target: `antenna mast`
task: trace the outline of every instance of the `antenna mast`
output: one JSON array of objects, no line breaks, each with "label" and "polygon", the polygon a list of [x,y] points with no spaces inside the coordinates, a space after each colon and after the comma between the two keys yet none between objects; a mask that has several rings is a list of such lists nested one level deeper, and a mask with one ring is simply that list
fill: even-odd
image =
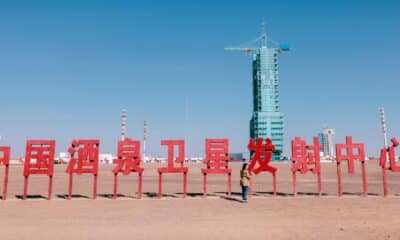
[{"label": "antenna mast", "polygon": [[122,109],[121,118],[121,139],[122,141],[125,140],[126,132],[126,123],[127,115],[127,111],[126,109]]},{"label": "antenna mast", "polygon": [[262,20],[261,29],[261,47],[266,47],[267,45],[267,37],[266,24],[265,19]]},{"label": "antenna mast", "polygon": [[146,154],[146,148],[147,132],[147,122],[148,121],[144,120],[144,130],[143,134],[144,132],[143,139],[143,159],[145,162],[146,158],[145,160]]},{"label": "antenna mast", "polygon": [[382,131],[384,139],[384,148],[386,149],[388,146],[387,134],[387,130],[385,116],[384,108],[382,107],[380,108],[379,109],[380,113],[380,117],[382,129]]}]

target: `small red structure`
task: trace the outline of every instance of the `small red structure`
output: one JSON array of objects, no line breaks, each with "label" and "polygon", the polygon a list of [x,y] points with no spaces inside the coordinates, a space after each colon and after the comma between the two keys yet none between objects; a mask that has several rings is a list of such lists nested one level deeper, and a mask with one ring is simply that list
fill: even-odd
[{"label": "small red structure", "polygon": [[139,180],[138,181],[138,197],[140,200],[142,193],[142,178],[143,168],[140,167],[141,160],[140,147],[140,141],[136,141],[129,138],[125,138],[124,140],[118,141],[118,158],[114,160],[116,166],[112,170],[114,174],[114,199],[116,199],[117,195],[118,177],[118,173],[122,173],[123,175],[127,175],[133,172],[137,172]]},{"label": "small red structure", "polygon": [[229,167],[229,140],[225,138],[223,139],[205,139],[205,148],[206,156],[203,162],[206,164],[206,168],[202,169],[203,179],[203,197],[207,197],[207,174],[228,174],[228,195],[231,195],[231,174],[232,170]]},{"label": "small red structure", "polygon": [[[272,159],[272,155],[274,150],[275,150],[275,146],[272,144],[272,140],[268,138],[264,139],[260,138],[255,139],[250,139],[249,141],[248,148],[252,153],[251,161],[248,167],[248,171],[257,175],[262,172],[270,172],[273,176],[273,193],[276,197],[276,174],[277,168],[269,165],[269,164]],[[252,183],[250,180],[249,195],[251,197],[251,187]]]},{"label": "small red structure", "polygon": [[[341,167],[341,161],[347,161],[348,165],[348,173],[353,174],[354,172],[354,161],[357,160],[361,162],[362,177],[363,187],[363,192],[364,196],[367,196],[367,182],[366,178],[365,159],[364,144],[360,143],[352,143],[352,136],[346,136],[346,144],[336,144],[336,155],[337,165],[338,187],[338,195],[342,197],[342,190]],[[343,149],[346,153],[341,153]]]},{"label": "small red structure", "polygon": [[24,201],[27,197],[28,185],[28,179],[31,174],[44,174],[48,175],[49,179],[48,186],[48,200],[52,199],[51,198],[52,192],[52,186],[54,167],[55,141],[56,140],[28,140],[26,144],[26,151],[24,165],[24,173],[23,171],[24,179],[24,186],[23,197]]},{"label": "small red structure", "polygon": [[[399,142],[396,138],[392,138],[391,141],[392,145],[385,149],[385,148],[381,149],[380,156],[380,161],[379,163],[382,169],[384,193],[385,198],[389,193],[387,185],[387,181],[386,170],[389,170],[395,172],[400,172],[400,165],[397,165],[396,162],[395,148],[399,146]],[[389,157],[389,166],[387,166],[387,160]]]},{"label": "small red structure", "polygon": [[99,147],[100,141],[96,140],[88,139],[90,140],[82,139],[77,140],[73,140],[71,146],[68,150],[71,156],[70,162],[68,164],[66,171],[69,175],[68,199],[71,199],[72,194],[73,182],[73,174],[76,173],[79,175],[83,173],[89,173],[93,174],[94,178],[93,193],[93,199],[96,199],[97,185],[98,168],[99,160]]},{"label": "small red structure", "polygon": [[[159,175],[158,188],[158,197],[160,198],[162,195],[162,174],[165,173],[183,173],[183,195],[184,199],[186,197],[187,189],[187,176],[188,168],[184,166],[185,155],[185,151],[184,140],[162,140],[160,144],[168,147],[168,163],[167,167],[159,168],[157,170]],[[177,157],[175,157],[174,151],[174,147],[178,147],[178,153],[179,153]],[[178,167],[174,166],[174,161],[181,165]]]},{"label": "small red structure", "polygon": [[5,167],[5,173],[3,183],[3,188],[2,199],[6,201],[7,195],[8,177],[9,169],[10,151],[10,147],[6,146],[0,146],[0,165],[4,165]]},{"label": "small red structure", "polygon": [[322,147],[319,143],[318,137],[313,138],[313,145],[306,145],[306,141],[296,136],[294,140],[291,141],[292,153],[291,159],[293,164],[291,169],[293,178],[293,195],[295,196],[297,195],[296,184],[297,184],[296,177],[296,173],[299,172],[303,174],[307,173],[310,169],[313,174],[317,174],[318,184],[318,192],[320,196],[322,193],[321,175],[320,158],[320,151]]}]

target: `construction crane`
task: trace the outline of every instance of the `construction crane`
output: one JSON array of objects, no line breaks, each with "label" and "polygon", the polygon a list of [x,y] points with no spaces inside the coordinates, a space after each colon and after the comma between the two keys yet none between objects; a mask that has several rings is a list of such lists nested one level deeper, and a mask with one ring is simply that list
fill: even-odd
[{"label": "construction crane", "polygon": [[262,24],[262,29],[261,36],[251,41],[232,47],[225,47],[224,50],[227,51],[242,51],[246,54],[249,54],[253,52],[257,52],[260,48],[266,47],[270,44],[276,47],[274,47],[279,53],[285,51],[290,51],[290,46],[287,44],[279,44],[271,39],[270,40],[267,36],[266,29],[266,24],[264,20]]}]

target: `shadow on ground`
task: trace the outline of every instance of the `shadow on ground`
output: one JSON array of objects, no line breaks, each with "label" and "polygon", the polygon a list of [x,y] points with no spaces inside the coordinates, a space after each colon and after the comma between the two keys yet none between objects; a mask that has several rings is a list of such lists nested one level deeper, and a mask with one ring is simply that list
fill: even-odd
[{"label": "shadow on ground", "polygon": [[222,196],[219,198],[226,200],[236,202],[242,203],[244,202],[240,199],[232,197],[226,196]]},{"label": "shadow on ground", "polygon": [[[158,198],[158,193],[152,192],[144,192],[143,194],[148,197],[151,198]],[[162,194],[161,198],[162,197],[177,198],[179,197],[173,194]]]},{"label": "shadow on ground", "polygon": [[[319,193],[313,192],[297,192],[297,195],[300,196],[320,196]],[[329,194],[325,193],[321,193],[321,196],[326,196]],[[292,194],[291,194],[292,196],[294,195]]]},{"label": "shadow on ground", "polygon": [[[363,196],[365,195],[361,192],[343,192],[343,195],[352,196]],[[368,193],[367,196],[379,196],[379,194],[375,193]]]},{"label": "shadow on ground", "polygon": [[[89,197],[84,195],[76,194],[72,194],[71,197],[71,199],[77,198],[78,199],[92,199]],[[64,199],[68,199],[69,195],[68,197],[68,194],[57,194],[59,195],[55,195],[59,198]]]},{"label": "shadow on ground", "polygon": [[[47,200],[47,197],[46,197],[42,195],[27,195],[26,199],[43,199]],[[23,195],[15,195],[16,198],[19,199],[23,200]]]},{"label": "shadow on ground", "polygon": [[[109,199],[114,199],[114,194],[99,194],[96,196]],[[117,193],[116,198],[127,198],[138,199],[137,197],[133,196],[126,195],[122,194],[118,194]]]},{"label": "shadow on ground", "polygon": [[[274,192],[270,191],[266,192],[252,192],[252,194],[250,195],[255,196],[263,196],[268,195],[273,196],[274,194]],[[279,196],[293,196],[293,194],[289,193],[280,192],[276,192],[276,195]]]}]

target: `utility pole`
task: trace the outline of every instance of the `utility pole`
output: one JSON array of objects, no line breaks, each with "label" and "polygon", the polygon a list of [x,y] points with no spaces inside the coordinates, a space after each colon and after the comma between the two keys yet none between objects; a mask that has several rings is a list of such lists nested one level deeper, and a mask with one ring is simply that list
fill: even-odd
[{"label": "utility pole", "polygon": [[143,161],[147,160],[145,159],[146,155],[146,148],[147,132],[147,122],[148,121],[144,120],[144,128],[143,143]]},{"label": "utility pole", "polygon": [[124,141],[125,140],[126,132],[126,123],[127,115],[127,111],[126,109],[122,109],[121,118],[121,141]]},{"label": "utility pole", "polygon": [[380,113],[381,127],[384,139],[384,148],[386,149],[388,146],[387,134],[387,130],[385,116],[384,108],[382,107],[380,108],[379,109]]}]

